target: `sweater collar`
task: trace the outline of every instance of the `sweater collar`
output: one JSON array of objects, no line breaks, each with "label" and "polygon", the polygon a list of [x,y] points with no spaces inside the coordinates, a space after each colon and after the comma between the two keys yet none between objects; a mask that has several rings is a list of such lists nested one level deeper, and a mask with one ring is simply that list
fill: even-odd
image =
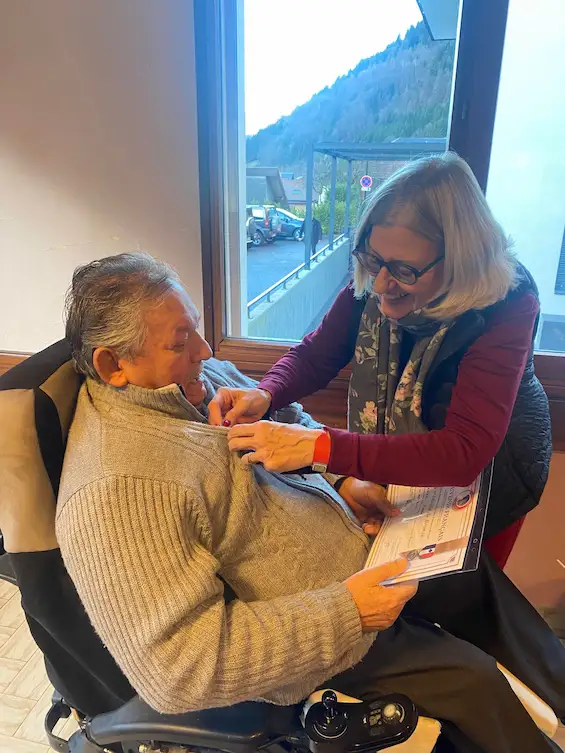
[{"label": "sweater collar", "polygon": [[207,424],[207,397],[204,404],[198,409],[187,400],[182,390],[176,383],[157,389],[149,389],[133,385],[129,385],[123,388],[118,388],[87,378],[86,383],[88,391],[94,403],[99,401],[116,408],[120,406],[129,405],[139,408],[152,410],[176,418]]}]

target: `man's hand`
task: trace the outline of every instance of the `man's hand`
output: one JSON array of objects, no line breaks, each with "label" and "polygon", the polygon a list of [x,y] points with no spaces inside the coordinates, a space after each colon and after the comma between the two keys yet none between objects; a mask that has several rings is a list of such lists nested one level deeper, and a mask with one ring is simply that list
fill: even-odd
[{"label": "man's hand", "polygon": [[386,498],[386,490],[380,485],[365,481],[361,481],[352,477],[347,477],[339,487],[339,493],[361,524],[366,534],[371,535],[376,535],[380,528],[384,517],[397,517],[401,515],[400,510],[392,505]]},{"label": "man's hand", "polygon": [[260,420],[267,412],[270,406],[272,398],[268,391],[260,389],[238,389],[220,388],[208,405],[209,417],[209,424],[217,426],[230,426],[238,424],[252,423]]},{"label": "man's hand", "polygon": [[413,582],[390,586],[380,585],[385,581],[401,574],[408,568],[408,562],[403,558],[390,563],[358,572],[346,580],[345,584],[354,599],[360,614],[363,632],[374,632],[387,629],[396,621],[407,601],[411,599],[417,592],[417,583]]},{"label": "man's hand", "polygon": [[259,421],[252,424],[235,426],[228,431],[228,444],[231,451],[250,451],[242,457],[243,463],[250,464],[262,463],[266,470],[273,472],[285,472],[295,470],[312,465],[316,440],[322,434],[322,430],[314,429],[308,429],[300,425],[279,423],[268,421]]}]

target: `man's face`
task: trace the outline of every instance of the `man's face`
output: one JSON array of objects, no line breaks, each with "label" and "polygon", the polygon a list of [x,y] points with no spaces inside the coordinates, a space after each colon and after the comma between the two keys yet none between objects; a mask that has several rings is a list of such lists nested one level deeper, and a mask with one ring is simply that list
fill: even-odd
[{"label": "man's face", "polygon": [[175,383],[181,386],[188,401],[195,406],[201,405],[206,393],[200,378],[202,362],[211,357],[212,353],[209,345],[197,331],[200,318],[198,311],[183,288],[175,285],[169,292],[161,304],[148,310],[145,315],[147,335],[141,354],[132,361],[120,359],[119,365],[128,383],[150,389],[155,389]]}]

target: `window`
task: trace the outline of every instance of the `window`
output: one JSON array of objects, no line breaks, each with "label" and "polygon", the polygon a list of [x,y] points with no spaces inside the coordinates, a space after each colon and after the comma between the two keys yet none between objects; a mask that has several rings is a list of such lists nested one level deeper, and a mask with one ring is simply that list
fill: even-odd
[{"label": "window", "polygon": [[540,294],[541,314],[536,345],[541,350],[565,353],[565,180],[565,92],[562,79],[562,66],[549,64],[553,60],[561,60],[565,30],[565,17],[562,0],[539,0],[533,12],[531,4],[521,0],[510,0],[508,14],[487,190],[487,197],[495,215],[513,239],[517,255],[535,278]]},{"label": "window", "polygon": [[542,314],[540,320],[540,324],[536,343],[539,350],[543,352],[554,353],[565,353],[565,316]]},{"label": "window", "polygon": [[[558,356],[565,352],[565,314],[556,308],[565,297],[554,293],[564,223],[563,180],[563,88],[559,79],[559,65],[547,66],[547,59],[561,60],[559,38],[563,36],[563,17],[559,15],[560,0],[541,0],[534,12],[525,0],[461,0],[417,0],[425,24],[435,41],[456,42],[451,109],[444,134],[450,147],[467,160],[485,191],[491,168],[487,197],[507,231],[514,236],[518,255],[534,273],[541,291],[542,307],[537,347],[551,353],[536,355],[536,371],[551,401],[554,447],[565,450],[565,359]],[[245,0],[194,0],[196,40],[201,229],[203,258],[205,332],[217,357],[230,359],[246,373],[259,378],[289,346],[277,340],[274,326],[269,336],[257,341],[249,334],[248,283],[254,278],[258,291],[265,290],[261,274],[250,277],[247,270],[250,188],[255,180],[262,193],[251,202],[263,206],[269,180],[271,195],[284,188],[292,214],[305,215],[307,184],[302,170],[247,166],[246,160],[245,97]],[[348,373],[344,372],[329,387],[304,401],[307,409],[326,424],[344,425]],[[280,24],[271,14],[278,6],[274,0],[261,6],[262,33],[286,39],[285,61],[303,52],[293,35],[295,27],[279,30]],[[329,58],[329,39],[316,24],[309,48],[323,50],[314,63],[323,68]],[[328,196],[327,178],[312,177],[312,202],[318,207]],[[271,76],[260,97],[282,97],[275,88],[280,81]],[[368,5],[386,9],[406,4],[390,0],[367,0]],[[296,93],[297,77],[284,76],[285,96]],[[336,170],[336,202],[344,201],[342,173]],[[343,222],[335,208],[334,242]],[[339,1],[342,14],[352,13],[352,2]],[[315,318],[301,317],[305,330],[315,323]],[[332,156],[316,153],[314,168],[319,160],[332,161]],[[351,196],[361,190],[355,184],[352,164]],[[279,240],[261,250],[275,252]],[[350,225],[354,226],[355,214],[350,204]],[[344,34],[347,28],[340,16],[339,24]],[[504,76],[499,83],[504,51]],[[508,2],[511,10],[506,31]],[[270,202],[283,208],[278,198]],[[270,66],[272,53],[263,68]]]},{"label": "window", "polygon": [[[206,334],[219,358],[231,358],[249,374],[260,375],[289,346],[279,341],[298,336],[316,323],[336,291],[330,290],[344,272],[343,235],[350,238],[363,197],[358,179],[367,172],[375,185],[404,161],[426,150],[436,151],[448,145],[469,162],[482,187],[486,187],[506,20],[506,2],[493,4],[490,0],[401,0],[339,0],[336,12],[321,0],[307,4],[323,8],[314,24],[308,24],[301,8],[296,17],[301,22],[292,27],[292,45],[274,14],[283,0],[261,3],[260,13],[249,13],[253,0],[194,0],[197,84],[201,226]],[[252,249],[252,208],[268,205],[290,212],[311,227],[306,209],[310,205],[321,222],[323,234],[314,261],[303,240],[279,239]],[[268,295],[276,304],[286,289],[302,290],[306,301],[313,268],[318,275],[334,270],[324,284],[314,286],[327,300],[310,315],[298,300],[294,316],[295,333],[265,300],[247,305],[280,278],[280,267],[288,273],[289,254],[274,254],[285,245],[295,253],[298,270]],[[272,311],[272,326],[258,343],[250,326],[250,308]],[[331,76],[318,93],[305,63],[311,53],[314,67]],[[254,51],[253,21],[261,19],[260,34],[268,40],[266,58]],[[295,123],[314,106],[324,115],[331,109],[332,119],[306,117],[311,129],[301,132]],[[378,87],[358,87],[352,100],[346,93],[362,74],[363,81],[377,75]],[[253,92],[255,126],[247,125],[251,138],[246,140],[246,102]],[[264,86],[246,86],[246,69],[264,76]],[[263,263],[259,272],[248,274],[248,256]],[[282,56],[286,68],[281,76],[275,71],[274,59]],[[286,112],[275,124],[254,134],[253,130],[277,117]],[[293,159],[279,159],[281,142]],[[420,88],[412,86],[415,77],[429,97],[422,100]],[[331,102],[337,90],[340,107],[326,107]],[[264,123],[259,118],[274,103],[280,111],[269,110]],[[362,114],[347,126],[348,112]],[[288,46],[282,53],[277,39],[284,38]],[[310,81],[310,91],[304,94],[301,81]],[[370,27],[372,33],[357,35],[362,26]],[[424,126],[419,118],[424,109],[429,117]],[[295,59],[299,61],[300,76],[293,74]],[[344,62],[341,46],[353,57]],[[302,45],[304,28],[311,33]],[[332,192],[335,198],[332,224],[331,209]],[[354,128],[369,128],[365,136]],[[345,148],[361,146],[365,153]],[[352,48],[350,36],[360,40]],[[341,68],[331,68],[335,57]],[[394,78],[403,69],[405,78]],[[385,69],[390,75],[378,78]]]},{"label": "window", "polygon": [[[284,0],[284,11],[291,23],[280,24],[282,2],[258,0],[227,0],[210,4],[217,8],[220,32],[221,88],[220,96],[221,150],[221,243],[223,255],[219,270],[223,294],[222,327],[228,338],[269,341],[296,341],[316,326],[349,278],[352,240],[358,216],[372,190],[409,159],[445,149],[448,143],[459,5],[459,0],[445,0],[443,12],[426,0],[340,0],[332,4],[322,0]],[[364,191],[359,182],[365,174],[372,179],[372,188]],[[435,14],[424,17],[421,10],[433,5]],[[249,209],[255,224],[249,223]]]}]

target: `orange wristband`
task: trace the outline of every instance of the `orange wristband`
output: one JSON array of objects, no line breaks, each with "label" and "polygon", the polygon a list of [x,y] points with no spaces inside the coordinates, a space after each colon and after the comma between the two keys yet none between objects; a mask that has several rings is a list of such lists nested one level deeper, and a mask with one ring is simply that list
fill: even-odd
[{"label": "orange wristband", "polygon": [[321,473],[325,473],[330,459],[331,449],[331,438],[329,433],[325,427],[323,431],[316,440],[314,450],[312,468],[315,472]]}]

